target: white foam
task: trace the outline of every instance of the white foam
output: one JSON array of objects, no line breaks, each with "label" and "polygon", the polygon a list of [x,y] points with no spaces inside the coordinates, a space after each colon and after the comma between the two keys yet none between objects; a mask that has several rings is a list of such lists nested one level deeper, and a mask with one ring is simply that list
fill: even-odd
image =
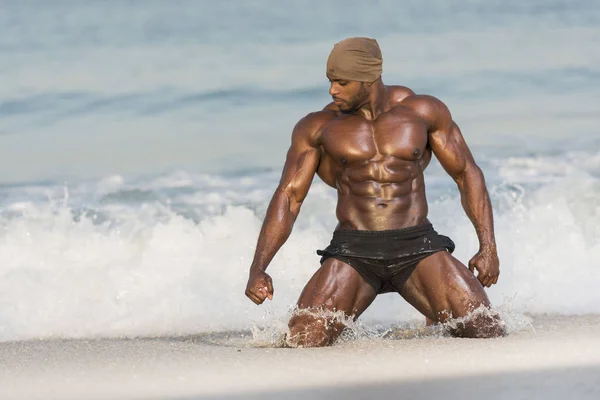
[{"label": "white foam", "polygon": [[[175,185],[166,177],[133,184],[118,176],[101,180],[96,188],[89,182],[65,191],[62,186],[48,188],[54,195],[51,200],[7,202],[0,226],[0,341],[50,336],[69,337],[176,335],[227,329],[248,329],[282,319],[294,305],[304,285],[319,265],[315,250],[326,246],[336,222],[334,214],[335,191],[316,181],[304,205],[292,235],[274,259],[268,271],[274,279],[275,295],[273,301],[258,307],[244,296],[247,275],[265,209],[276,182],[275,173],[247,177],[231,178],[174,175]],[[558,177],[538,188],[502,183],[490,188],[496,211],[496,232],[501,263],[500,282],[487,291],[493,303],[515,325],[523,326],[522,313],[554,313],[571,314],[600,313],[600,270],[600,180],[588,174],[578,173]],[[455,196],[446,196],[430,202],[430,218],[439,232],[451,236],[457,244],[455,256],[466,264],[479,248],[474,231]],[[178,190],[182,182],[196,191],[167,192],[166,199],[187,207],[194,218],[185,217],[162,200],[126,204],[118,201],[96,203],[95,209],[83,214],[78,209],[108,187],[133,189],[144,186],[150,191]],[[379,297],[361,319],[364,324],[384,323],[397,324],[424,319],[398,296],[389,294]],[[15,188],[16,197],[31,189]],[[202,207],[201,198],[215,207]]]}]

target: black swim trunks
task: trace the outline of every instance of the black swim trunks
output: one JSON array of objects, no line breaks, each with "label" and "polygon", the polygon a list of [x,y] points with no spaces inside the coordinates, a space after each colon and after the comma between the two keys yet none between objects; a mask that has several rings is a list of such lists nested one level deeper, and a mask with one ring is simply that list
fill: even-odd
[{"label": "black swim trunks", "polygon": [[322,256],[320,260],[321,264],[332,257],[350,265],[374,288],[377,293],[399,292],[419,262],[425,258],[439,251],[445,250],[452,253],[456,247],[449,237],[438,234],[429,222],[412,227],[402,229],[378,231],[354,230],[339,230],[334,232],[330,245],[323,250],[317,250],[317,254]]}]

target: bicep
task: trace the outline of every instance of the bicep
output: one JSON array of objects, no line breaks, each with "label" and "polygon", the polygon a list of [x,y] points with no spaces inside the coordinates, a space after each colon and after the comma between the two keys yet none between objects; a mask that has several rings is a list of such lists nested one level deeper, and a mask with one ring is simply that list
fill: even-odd
[{"label": "bicep", "polygon": [[292,203],[300,204],[306,197],[320,161],[320,150],[315,140],[315,127],[311,124],[301,120],[296,126],[292,135],[292,142],[288,150],[278,190],[283,191],[290,199]]},{"label": "bicep", "polygon": [[470,166],[474,166],[474,160],[471,152],[467,145],[458,125],[452,121],[445,127],[429,134],[429,143],[433,153],[436,157],[446,172],[455,180],[460,179]]},{"label": "bicep", "polygon": [[289,195],[290,199],[296,202],[301,203],[307,195],[318,166],[320,157],[320,153],[318,149],[313,147],[296,146],[292,145],[288,151],[279,187],[279,189]]}]

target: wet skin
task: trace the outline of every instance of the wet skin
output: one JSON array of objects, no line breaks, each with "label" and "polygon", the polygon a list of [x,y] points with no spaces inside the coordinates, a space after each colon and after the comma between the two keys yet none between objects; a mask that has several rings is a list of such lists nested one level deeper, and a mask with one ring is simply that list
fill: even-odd
[{"label": "wet skin", "polygon": [[[258,305],[273,296],[273,282],[265,270],[276,253],[289,236],[315,174],[326,183],[337,190],[338,198],[336,210],[338,229],[385,230],[405,228],[427,222],[428,207],[423,174],[433,154],[451,177],[456,181],[464,210],[474,225],[480,244],[480,251],[470,260],[468,268],[447,252],[438,252],[421,261],[399,293],[431,322],[444,322],[449,318],[464,317],[479,306],[491,307],[484,288],[496,283],[499,275],[499,263],[493,231],[493,215],[484,178],[448,109],[442,102],[431,96],[417,95],[407,88],[399,86],[385,86],[380,79],[372,83],[331,79],[330,93],[335,101],[322,110],[307,115],[296,124],[280,182],[269,205],[259,238],[245,294]],[[304,288],[298,301],[299,310],[340,310],[351,318],[358,318],[376,297],[375,291],[351,266],[332,258],[323,263]],[[308,347],[330,345],[341,332],[343,325],[314,314],[300,313],[290,318],[288,345]],[[474,337],[493,337],[505,334],[498,317],[482,315],[474,317],[451,332],[455,336]]]}]

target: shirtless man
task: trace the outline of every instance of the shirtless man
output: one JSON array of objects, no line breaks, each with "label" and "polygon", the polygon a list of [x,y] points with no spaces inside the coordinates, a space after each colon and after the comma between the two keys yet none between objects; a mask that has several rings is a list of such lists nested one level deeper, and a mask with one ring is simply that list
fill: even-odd
[{"label": "shirtless man", "polygon": [[[492,209],[484,178],[448,109],[439,99],[425,95],[418,95],[406,87],[384,85],[381,78],[382,58],[377,41],[369,38],[348,38],[335,45],[327,61],[327,76],[330,82],[330,94],[334,101],[322,110],[307,115],[296,124],[280,182],[269,205],[260,234],[245,293],[256,305],[273,298],[273,283],[265,269],[290,234],[315,174],[339,193],[336,214],[339,221],[329,247],[316,253],[321,255],[321,266],[307,283],[298,300],[298,312],[289,321],[288,345],[307,347],[332,345],[344,327],[339,321],[328,320],[327,313],[301,312],[314,310],[343,312],[349,318],[357,319],[380,293],[397,292],[432,322],[444,322],[451,318],[471,316],[449,330],[454,336],[486,338],[504,335],[503,323],[492,312],[470,313],[475,309],[492,307],[483,288],[496,283],[499,275],[499,263],[494,236]],[[479,252],[470,260],[468,268],[451,255],[455,245],[450,239],[437,233],[427,219],[428,209],[424,184],[424,171],[431,159],[432,152],[458,185],[464,210],[474,225],[480,244]]]}]

